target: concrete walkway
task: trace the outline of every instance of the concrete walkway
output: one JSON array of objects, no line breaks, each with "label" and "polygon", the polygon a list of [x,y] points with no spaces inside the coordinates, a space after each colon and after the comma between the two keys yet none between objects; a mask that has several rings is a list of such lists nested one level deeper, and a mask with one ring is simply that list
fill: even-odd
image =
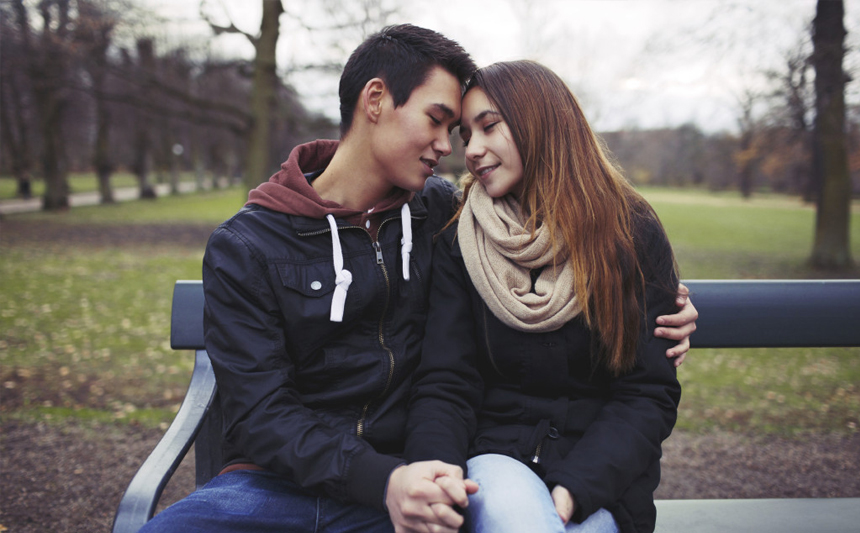
[{"label": "concrete walkway", "polygon": [[[27,200],[19,199],[0,200],[0,216],[5,215],[38,211],[42,209],[42,197],[35,197]],[[70,207],[96,205],[100,204],[100,194],[96,191],[73,193],[69,196]],[[113,192],[115,201],[120,202],[140,199],[140,193],[139,188],[135,187],[115,188]],[[180,193],[189,193],[198,190],[194,181],[183,181],[178,184]],[[170,194],[170,184],[154,184],[155,191],[158,196],[166,196]],[[204,183],[204,189],[212,188],[210,183]]]}]

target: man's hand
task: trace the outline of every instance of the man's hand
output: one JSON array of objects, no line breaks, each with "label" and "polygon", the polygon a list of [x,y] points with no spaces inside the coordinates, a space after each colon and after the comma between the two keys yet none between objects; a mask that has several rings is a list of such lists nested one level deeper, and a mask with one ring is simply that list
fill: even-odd
[{"label": "man's hand", "polygon": [[679,284],[676,304],[680,309],[678,313],[671,315],[662,315],[657,318],[658,325],[667,327],[659,327],[655,329],[654,336],[680,341],[677,345],[666,351],[666,356],[674,359],[673,363],[677,367],[682,364],[690,347],[690,336],[696,329],[695,322],[699,316],[689,297],[689,290],[684,284]]},{"label": "man's hand", "polygon": [[560,485],[556,485],[551,492],[551,494],[557,513],[565,526],[569,521],[575,512],[575,502],[570,493],[566,488]]},{"label": "man's hand", "polygon": [[396,533],[427,532],[456,533],[463,522],[463,517],[452,508],[456,505],[463,507],[468,506],[468,493],[473,493],[477,488],[476,483],[464,481],[461,467],[437,461],[424,461],[397,468],[390,474],[385,502]]}]

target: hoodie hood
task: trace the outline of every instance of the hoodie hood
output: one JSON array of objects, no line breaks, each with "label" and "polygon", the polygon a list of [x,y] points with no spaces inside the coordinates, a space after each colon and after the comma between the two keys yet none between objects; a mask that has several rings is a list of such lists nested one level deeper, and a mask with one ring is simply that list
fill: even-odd
[{"label": "hoodie hood", "polygon": [[411,215],[408,202],[414,194],[398,187],[366,212],[346,208],[335,202],[322,199],[311,185],[309,179],[323,171],[332,159],[340,142],[331,140],[318,140],[300,145],[293,149],[287,161],[281,165],[281,169],[266,182],[251,191],[246,205],[254,204],[287,214],[327,220],[331,231],[333,264],[336,284],[331,307],[330,320],[334,322],[342,322],[348,290],[352,280],[352,273],[345,268],[336,218],[342,218],[350,224],[363,226],[375,241],[383,212],[399,208],[402,222],[401,254],[403,263],[403,278],[409,281],[409,266],[412,247]]},{"label": "hoodie hood", "polygon": [[400,207],[411,199],[412,193],[403,189],[396,188],[367,212],[346,208],[336,202],[323,199],[310,184],[309,177],[317,175],[327,167],[339,145],[339,140],[318,140],[296,146],[291,152],[287,161],[281,165],[281,169],[266,182],[250,191],[246,205],[255,204],[283,213],[318,219],[324,219],[328,215],[345,219],[350,223],[368,227],[365,219],[369,218]]}]

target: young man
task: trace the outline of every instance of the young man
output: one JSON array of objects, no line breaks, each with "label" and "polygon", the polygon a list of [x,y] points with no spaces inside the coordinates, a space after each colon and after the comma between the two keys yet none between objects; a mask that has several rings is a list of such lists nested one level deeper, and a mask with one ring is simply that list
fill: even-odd
[{"label": "young man", "polygon": [[[454,187],[433,175],[433,168],[451,149],[448,136],[459,120],[462,89],[476,67],[461,46],[435,32],[409,25],[387,27],[364,42],[350,57],[340,81],[341,141],[318,141],[296,147],[279,173],[250,193],[247,206],[212,233],[203,264],[206,347],[214,365],[224,417],[225,469],[212,482],[154,518],[143,531],[456,531],[463,519],[452,507],[467,505],[467,493],[478,488],[465,480],[459,468],[435,461],[405,466],[402,458],[411,373],[417,364],[424,328],[432,239],[454,213]],[[680,318],[681,325],[695,319],[695,309]],[[690,333],[670,329],[670,335],[685,337]]]}]

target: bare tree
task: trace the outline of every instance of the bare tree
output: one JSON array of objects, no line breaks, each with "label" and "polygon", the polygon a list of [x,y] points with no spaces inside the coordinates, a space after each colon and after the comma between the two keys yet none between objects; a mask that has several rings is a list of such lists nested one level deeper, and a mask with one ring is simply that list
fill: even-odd
[{"label": "bare tree", "polygon": [[234,33],[244,35],[254,47],[255,51],[253,62],[253,81],[250,100],[250,122],[246,166],[244,180],[247,188],[251,189],[268,177],[270,136],[272,126],[271,121],[275,104],[278,84],[276,47],[280,32],[280,17],[284,10],[280,0],[262,0],[262,15],[259,34],[253,35],[241,30],[232,22],[227,26],[216,24],[207,16],[201,5],[201,14],[208,22],[216,35],[224,33]]},{"label": "bare tree", "polygon": [[106,98],[109,68],[108,51],[111,45],[112,35],[119,21],[117,14],[91,1],[78,0],[79,22],[76,31],[86,53],[85,69],[90,78],[91,92],[95,106],[95,137],[93,149],[92,163],[96,172],[101,203],[106,204],[115,202],[110,181],[115,165],[112,155],[110,132],[111,118],[108,98]]},{"label": "bare tree", "polygon": [[754,187],[755,166],[760,156],[756,139],[758,123],[753,112],[758,96],[750,90],[746,90],[740,100],[741,115],[738,120],[738,125],[740,132],[739,149],[734,158],[738,168],[738,186],[743,198],[751,198]]},{"label": "bare tree", "polygon": [[[271,148],[273,121],[278,104],[278,95],[283,93],[278,72],[276,48],[280,34],[281,15],[286,13],[292,22],[309,34],[331,33],[333,37],[329,45],[321,48],[340,50],[339,44],[345,32],[358,31],[362,38],[371,31],[379,29],[379,25],[390,17],[396,10],[388,7],[384,0],[362,0],[358,2],[346,2],[342,0],[323,0],[302,5],[311,7],[310,11],[325,13],[319,20],[326,20],[325,24],[308,23],[306,16],[297,11],[286,12],[281,0],[262,0],[262,16],[259,33],[253,35],[237,27],[232,21],[227,24],[217,24],[206,10],[206,1],[201,0],[200,13],[217,35],[228,33],[243,35],[254,46],[255,54],[252,64],[253,76],[250,104],[249,131],[243,180],[246,188],[253,188],[268,177],[272,171]],[[285,69],[289,73],[305,72],[311,70],[339,71],[342,65],[338,62],[308,60],[294,62]]]},{"label": "bare tree", "polygon": [[21,36],[11,24],[7,13],[1,13],[0,18],[0,124],[3,141],[0,145],[17,181],[17,197],[30,198],[32,194],[31,175],[33,170],[32,123],[32,103],[24,64],[26,60],[22,47]]},{"label": "bare tree", "polygon": [[782,69],[771,70],[768,75],[777,86],[770,96],[771,107],[768,118],[771,126],[769,135],[776,138],[766,140],[774,157],[771,166],[782,162],[787,178],[780,188],[801,193],[806,201],[814,201],[819,190],[810,167],[812,147],[811,142],[812,117],[814,113],[814,96],[809,74],[811,67],[811,41],[804,36],[798,45],[786,52]]},{"label": "bare tree", "polygon": [[68,196],[69,192],[64,161],[64,149],[62,125],[68,102],[68,78],[74,58],[70,54],[70,44],[73,37],[71,20],[72,14],[69,0],[42,0],[37,7],[41,18],[40,31],[35,31],[31,23],[29,10],[22,0],[13,0],[12,5],[15,15],[16,26],[21,38],[23,55],[26,59],[26,68],[39,121],[38,131],[42,140],[41,160],[43,176],[46,186],[43,202],[44,209],[53,210],[68,207]]},{"label": "bare tree", "polygon": [[816,113],[814,133],[813,171],[821,177],[821,190],[818,196],[815,235],[811,261],[814,266],[829,269],[843,269],[852,265],[849,242],[851,188],[848,167],[845,126],[845,104],[844,97],[846,78],[843,68],[845,29],[843,24],[844,8],[842,0],[818,0],[813,27],[814,52],[812,61],[815,69],[815,96]]}]

